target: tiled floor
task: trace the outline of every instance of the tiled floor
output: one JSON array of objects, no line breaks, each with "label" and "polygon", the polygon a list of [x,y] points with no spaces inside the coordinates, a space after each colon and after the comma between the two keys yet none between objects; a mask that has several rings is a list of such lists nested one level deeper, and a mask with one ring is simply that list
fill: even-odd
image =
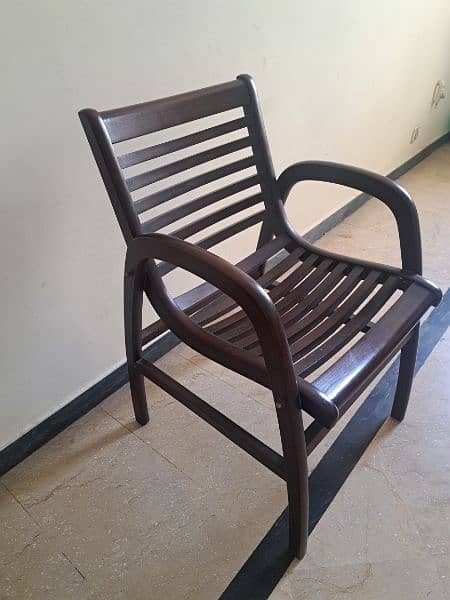
[{"label": "tiled floor", "polygon": [[[127,385],[0,479],[0,599],[101,599],[132,598],[201,600],[217,598],[286,505],[284,483],[156,387],[148,383],[152,419],[146,427],[135,426]],[[450,424],[449,375],[450,335],[446,334],[418,375],[406,420],[399,426],[387,421],[311,535],[308,555],[302,563],[293,563],[271,596],[275,599],[450,599],[450,447],[448,435]],[[181,345],[159,361],[161,367],[193,387],[195,391],[279,450],[278,433],[271,399],[266,391],[210,362]],[[448,242],[450,238],[450,145],[443,146],[400,180],[416,200],[422,223],[426,275],[446,289],[450,280]],[[397,238],[390,214],[379,202],[371,201],[322,239],[319,244],[346,254],[363,255],[387,263],[398,261]],[[354,411],[352,410],[313,457],[312,467]]]}]

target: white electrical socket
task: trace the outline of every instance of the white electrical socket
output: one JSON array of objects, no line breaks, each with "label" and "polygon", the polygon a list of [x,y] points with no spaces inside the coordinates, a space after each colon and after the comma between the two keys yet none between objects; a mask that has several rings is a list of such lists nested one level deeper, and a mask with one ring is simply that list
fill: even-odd
[{"label": "white electrical socket", "polygon": [[419,135],[420,131],[420,126],[416,126],[413,130],[410,139],[410,144],[414,143],[417,139]]}]

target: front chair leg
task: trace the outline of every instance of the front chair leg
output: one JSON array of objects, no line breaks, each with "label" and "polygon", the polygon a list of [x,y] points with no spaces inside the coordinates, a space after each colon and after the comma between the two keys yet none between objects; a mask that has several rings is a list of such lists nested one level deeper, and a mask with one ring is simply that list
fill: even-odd
[{"label": "front chair leg", "polygon": [[304,487],[302,483],[302,478],[295,477],[293,478],[288,478],[287,484],[289,523],[289,549],[293,556],[300,560],[305,556],[307,547],[308,527],[308,507],[305,506],[305,500]]},{"label": "front chair leg", "polygon": [[393,406],[391,412],[391,416],[401,423],[405,415],[408,405],[415,367],[419,335],[420,324],[417,323],[410,338],[401,351],[398,379]]},{"label": "front chair leg", "polygon": [[297,399],[293,399],[292,402],[282,403],[275,401],[276,405],[286,472],[289,519],[289,549],[293,556],[301,560],[306,553],[308,534],[309,504],[308,481],[308,471],[306,447],[301,411],[297,403]]},{"label": "front chair leg", "polygon": [[149,415],[145,388],[144,377],[136,368],[135,364],[142,356],[142,313],[143,291],[144,274],[142,267],[135,270],[125,273],[124,288],[124,312],[125,340],[129,380],[133,406],[136,420],[139,424],[144,425],[149,422]]}]

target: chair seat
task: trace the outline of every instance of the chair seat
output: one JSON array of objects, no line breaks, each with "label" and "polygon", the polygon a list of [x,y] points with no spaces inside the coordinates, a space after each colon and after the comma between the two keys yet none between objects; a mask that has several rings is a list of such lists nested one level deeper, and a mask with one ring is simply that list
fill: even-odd
[{"label": "chair seat", "polygon": [[[396,269],[375,265],[368,266],[353,259],[342,260],[322,252],[297,246],[289,251],[285,247],[283,257],[277,256],[263,274],[255,278],[267,291],[279,314],[287,336],[295,370],[300,379],[314,377],[311,383],[337,407],[335,411],[325,410],[316,401],[306,398],[301,407],[326,426],[331,427],[353,398],[362,391],[358,385],[363,365],[369,366],[374,377],[393,356],[424,312],[434,303],[433,290],[425,279],[407,275]],[[262,355],[256,332],[247,315],[228,297],[215,290],[202,302],[203,307],[196,311],[186,310],[196,322],[209,332],[243,351],[258,356]],[[250,258],[239,265],[255,268],[255,262]],[[254,254],[265,256],[263,248]]]}]

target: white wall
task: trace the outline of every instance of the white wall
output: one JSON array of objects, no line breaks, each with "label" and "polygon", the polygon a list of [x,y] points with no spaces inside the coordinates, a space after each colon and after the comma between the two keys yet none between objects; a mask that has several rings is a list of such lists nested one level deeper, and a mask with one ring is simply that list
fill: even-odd
[{"label": "white wall", "polygon": [[[446,0],[419,0],[363,2],[356,0],[253,0],[135,1],[3,0],[0,25],[1,95],[1,192],[2,352],[0,384],[0,448],[8,444],[112,370],[124,360],[121,304],[124,245],[75,112],[86,105],[103,108],[143,101],[231,79],[240,72],[252,73],[258,86],[277,172],[293,161],[308,158],[335,159],[387,173],[447,130],[448,102],[430,112],[431,93],[437,79],[449,80],[450,3]],[[335,195],[321,187],[313,203],[291,200],[289,213],[300,230],[307,230],[353,196],[347,190]],[[418,123],[423,128],[416,144],[409,145],[411,130]]]}]

